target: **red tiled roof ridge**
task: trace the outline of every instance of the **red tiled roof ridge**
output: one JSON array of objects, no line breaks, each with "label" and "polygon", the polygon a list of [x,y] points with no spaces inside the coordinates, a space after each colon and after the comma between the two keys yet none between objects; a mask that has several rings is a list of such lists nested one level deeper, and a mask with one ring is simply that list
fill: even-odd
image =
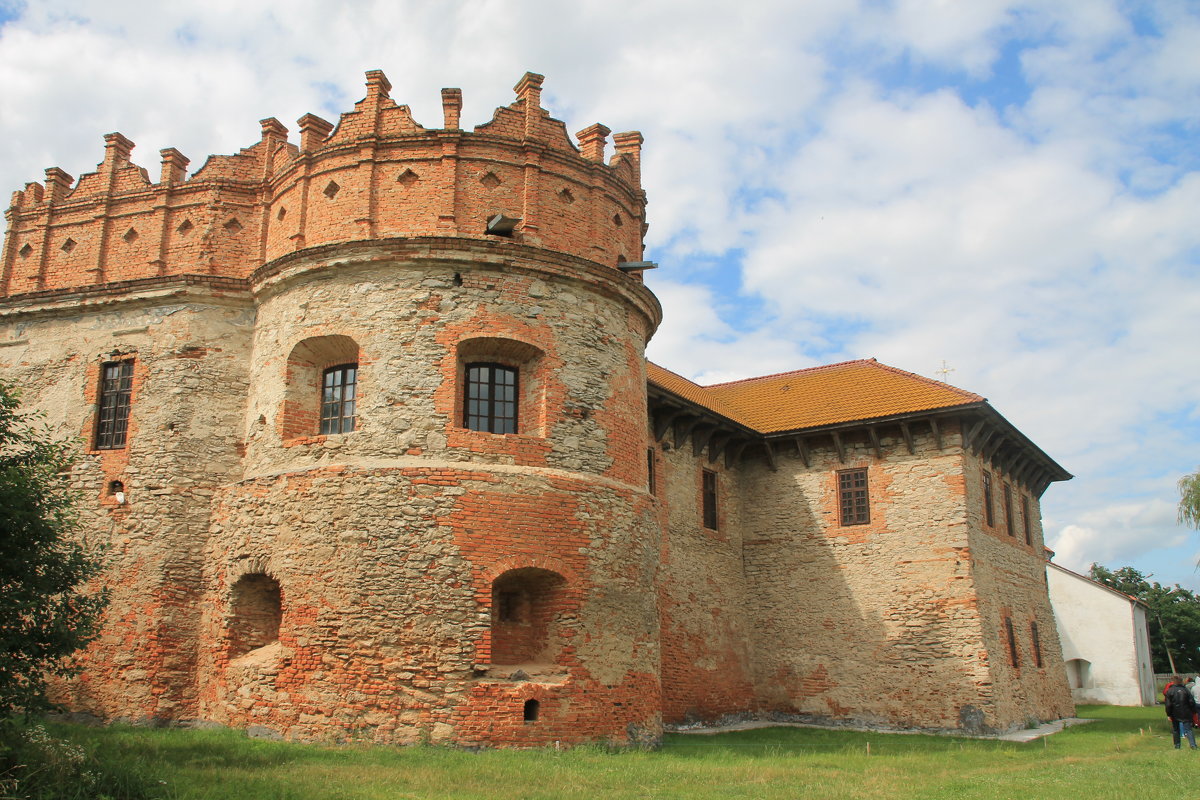
[{"label": "red tiled roof ridge", "polygon": [[741,384],[791,376],[811,374],[817,372],[854,365],[863,364],[878,363],[875,358],[864,358],[844,361],[831,364],[820,365],[777,373],[733,380],[706,385],[704,388],[711,388],[726,387]]},{"label": "red tiled roof ridge", "polygon": [[647,365],[667,373],[700,389],[708,388],[681,375],[654,362],[647,360]]}]

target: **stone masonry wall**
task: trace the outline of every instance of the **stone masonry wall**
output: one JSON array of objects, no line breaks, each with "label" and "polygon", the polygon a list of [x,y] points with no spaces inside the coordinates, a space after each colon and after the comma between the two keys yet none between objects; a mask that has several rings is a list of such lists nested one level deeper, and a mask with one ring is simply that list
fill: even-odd
[{"label": "stone masonry wall", "polygon": [[[677,447],[668,435],[665,446],[656,447],[657,488],[663,510],[662,579],[659,586],[662,652],[663,714],[668,723],[717,719],[722,715],[751,711],[754,707],[754,680],[751,650],[752,622],[746,612],[746,576],[743,563],[743,514],[737,470],[726,470],[723,457],[710,464],[706,452],[696,458],[688,441]],[[718,524],[716,530],[705,527],[702,517],[702,476],[705,469],[716,473]]]},{"label": "stone masonry wall", "polygon": [[[964,472],[970,534],[972,575],[978,587],[978,601],[995,709],[993,726],[1002,729],[1072,715],[1074,708],[1046,583],[1043,533],[1038,499],[1026,488],[975,456],[966,457]],[[984,510],[983,472],[991,474],[993,490],[992,524],[988,524]],[[1015,664],[1010,650],[1005,620],[1011,620],[1016,646]],[[1030,543],[1025,538],[1021,498],[1028,502]],[[1011,534],[1003,498],[1005,486],[1010,488],[1012,520]],[[1036,625],[1038,641],[1035,653],[1032,625]]]},{"label": "stone masonry wall", "polygon": [[[932,437],[917,427],[911,455],[897,431],[881,429],[881,459],[864,436],[846,435],[846,461],[840,461],[833,447],[810,442],[811,464],[806,469],[796,453],[783,453],[777,473],[757,464],[747,467],[742,483],[746,510],[746,566],[750,617],[756,620],[754,635],[759,703],[763,709],[827,719],[849,718],[895,726],[958,729],[963,719],[986,705],[975,687],[986,681],[975,589],[971,579],[968,534],[963,498],[961,457],[955,448],[937,449]],[[869,524],[842,526],[839,521],[837,471],[857,467],[867,468],[871,515]]]},{"label": "stone masonry wall", "polygon": [[[214,483],[237,474],[252,315],[248,294],[193,287],[132,297],[108,297],[81,304],[79,298],[9,307],[0,312],[0,374],[20,388],[24,405],[42,411],[56,436],[78,437],[81,455],[73,476],[88,539],[106,545],[106,582],[113,594],[101,636],[87,651],[88,670],[59,691],[75,709],[136,720],[193,718],[196,714],[195,672],[205,538]],[[95,451],[96,396],[102,362],[134,359],[133,402],[127,448]],[[110,488],[114,480],[124,484],[126,503],[118,504]]]}]

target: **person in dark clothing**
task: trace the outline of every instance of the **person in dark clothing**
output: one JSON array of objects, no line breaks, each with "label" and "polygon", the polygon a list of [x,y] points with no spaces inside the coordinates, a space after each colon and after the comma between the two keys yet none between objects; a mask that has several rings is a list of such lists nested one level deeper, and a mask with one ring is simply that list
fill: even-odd
[{"label": "person in dark clothing", "polygon": [[1173,741],[1175,749],[1181,749],[1181,737],[1186,737],[1192,750],[1196,750],[1197,746],[1194,736],[1192,723],[1197,707],[1193,696],[1183,684],[1179,677],[1175,677],[1165,692],[1166,713],[1172,724]]}]

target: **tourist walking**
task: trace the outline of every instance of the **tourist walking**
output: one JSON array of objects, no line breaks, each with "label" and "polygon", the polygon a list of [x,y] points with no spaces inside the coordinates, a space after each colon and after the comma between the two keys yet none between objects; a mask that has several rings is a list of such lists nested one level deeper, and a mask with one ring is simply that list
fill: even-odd
[{"label": "tourist walking", "polygon": [[1181,738],[1186,738],[1192,750],[1196,750],[1197,746],[1193,731],[1193,719],[1197,709],[1196,701],[1177,675],[1165,691],[1166,713],[1171,722],[1172,728],[1173,742],[1175,749],[1181,749]]}]

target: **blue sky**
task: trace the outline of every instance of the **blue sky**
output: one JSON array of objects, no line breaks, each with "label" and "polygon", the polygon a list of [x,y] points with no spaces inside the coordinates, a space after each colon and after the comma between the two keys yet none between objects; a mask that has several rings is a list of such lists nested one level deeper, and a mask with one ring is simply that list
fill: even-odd
[{"label": "blue sky", "polygon": [[952,382],[981,394],[1077,477],[1049,489],[1043,503],[1047,539],[1067,567],[1135,565],[1162,581],[1200,589],[1200,537],[1175,522],[1176,479],[1200,467],[1200,7],[1194,2],[947,0],[761,0],[737,8],[715,2],[466,2],[426,3],[366,0],[241,3],[213,0],[6,3],[0,0],[0,122],[7,144],[0,182],[9,192],[58,165],[77,177],[102,159],[102,134],[119,130],[139,144],[133,158],[155,175],[158,149],[177,146],[197,169],[209,153],[231,153],[258,140],[258,120],[272,115],[289,124],[308,111],[332,118],[363,95],[363,71],[380,67],[419,122],[440,125],[440,87],[464,89],[464,125],[486,122],[526,69],[547,75],[544,104],[574,132],[594,122],[645,133],[644,181],[649,197],[648,257],[661,264],[647,279],[664,304],[667,319],[651,344],[652,359],[705,383],[868,356],[931,377],[945,360]]}]

